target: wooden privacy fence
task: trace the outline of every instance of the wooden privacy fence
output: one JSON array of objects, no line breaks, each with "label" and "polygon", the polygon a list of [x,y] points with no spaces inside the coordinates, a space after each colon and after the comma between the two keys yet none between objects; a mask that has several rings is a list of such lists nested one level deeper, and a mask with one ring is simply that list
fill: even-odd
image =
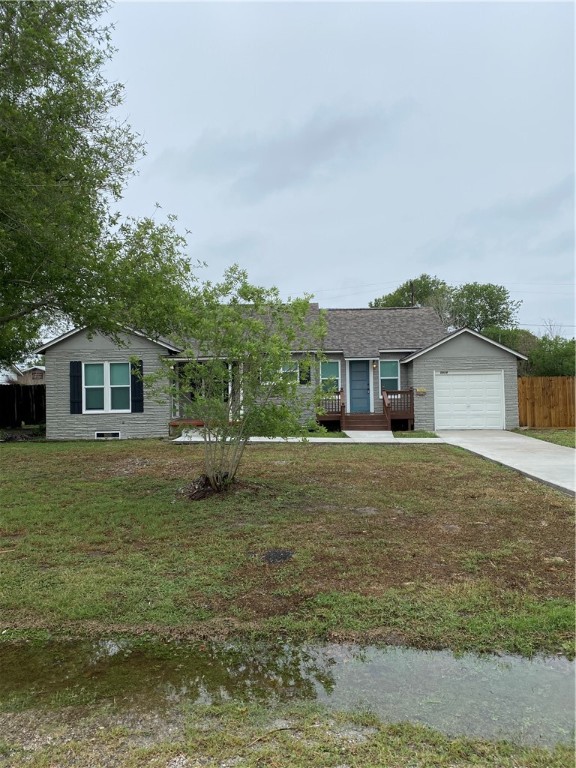
[{"label": "wooden privacy fence", "polygon": [[30,425],[43,424],[46,419],[45,385],[0,385],[0,428],[19,428],[22,423]]},{"label": "wooden privacy fence", "polygon": [[519,420],[521,427],[546,428],[558,428],[575,427],[575,385],[576,379],[572,377],[519,377],[518,382]]}]

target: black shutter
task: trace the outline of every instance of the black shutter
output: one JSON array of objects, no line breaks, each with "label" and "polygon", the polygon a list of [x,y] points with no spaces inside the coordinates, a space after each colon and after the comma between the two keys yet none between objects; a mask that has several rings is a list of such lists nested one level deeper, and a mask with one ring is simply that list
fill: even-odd
[{"label": "black shutter", "polygon": [[82,363],[79,361],[70,361],[70,414],[82,414]]},{"label": "black shutter", "polygon": [[144,412],[144,389],[142,375],[143,377],[143,361],[139,360],[137,363],[133,363],[131,367],[131,412],[136,413],[140,413]]}]

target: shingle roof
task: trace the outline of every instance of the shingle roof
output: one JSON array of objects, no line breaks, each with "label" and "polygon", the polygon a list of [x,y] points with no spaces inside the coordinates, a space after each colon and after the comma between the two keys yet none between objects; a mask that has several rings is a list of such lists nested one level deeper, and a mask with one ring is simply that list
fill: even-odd
[{"label": "shingle roof", "polygon": [[435,311],[427,307],[410,307],[412,308],[360,309],[325,309],[327,320],[328,330],[324,345],[326,351],[342,351],[345,357],[368,358],[378,358],[381,350],[400,350],[413,351],[426,347],[446,336],[447,332]]}]

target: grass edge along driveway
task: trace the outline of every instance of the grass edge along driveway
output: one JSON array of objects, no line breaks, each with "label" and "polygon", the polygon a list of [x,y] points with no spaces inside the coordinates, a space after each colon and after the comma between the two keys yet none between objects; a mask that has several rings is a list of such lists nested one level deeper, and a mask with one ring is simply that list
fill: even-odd
[{"label": "grass edge along driveway", "polygon": [[556,429],[558,428],[542,429],[522,428],[513,431],[523,435],[566,447],[576,448],[576,431],[574,428],[570,429]]}]

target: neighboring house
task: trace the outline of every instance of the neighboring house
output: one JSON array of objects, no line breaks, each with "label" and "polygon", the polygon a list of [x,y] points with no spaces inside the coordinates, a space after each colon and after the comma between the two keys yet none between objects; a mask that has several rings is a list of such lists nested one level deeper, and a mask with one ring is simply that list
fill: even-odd
[{"label": "neighboring house", "polygon": [[5,385],[17,383],[18,377],[22,376],[22,370],[14,365],[9,365],[7,366],[0,366],[0,385]]},{"label": "neighboring house", "polygon": [[[418,429],[510,429],[518,427],[517,360],[525,357],[467,328],[447,334],[433,309],[416,307],[392,309],[327,309],[327,331],[323,350],[325,359],[314,373],[326,391],[323,413],[318,414],[318,421],[337,423],[344,429],[390,429],[392,425]],[[37,351],[45,355],[48,439],[92,439],[100,437],[144,437],[167,436],[174,405],[167,400],[159,401],[144,392],[140,378],[131,374],[130,360],[138,359],[140,369],[147,374],[158,368],[160,356],[178,356],[179,348],[166,341],[153,341],[137,333],[125,333],[122,347],[98,334],[90,335],[84,330],[74,330],[46,344]]]},{"label": "neighboring house", "polygon": [[17,378],[17,383],[27,385],[45,384],[45,366],[35,365],[22,370],[21,374]]},{"label": "neighboring house", "polygon": [[27,368],[23,368],[13,365],[0,368],[0,384],[13,384],[28,385],[43,384],[45,376],[45,366],[37,365],[31,366]]}]

